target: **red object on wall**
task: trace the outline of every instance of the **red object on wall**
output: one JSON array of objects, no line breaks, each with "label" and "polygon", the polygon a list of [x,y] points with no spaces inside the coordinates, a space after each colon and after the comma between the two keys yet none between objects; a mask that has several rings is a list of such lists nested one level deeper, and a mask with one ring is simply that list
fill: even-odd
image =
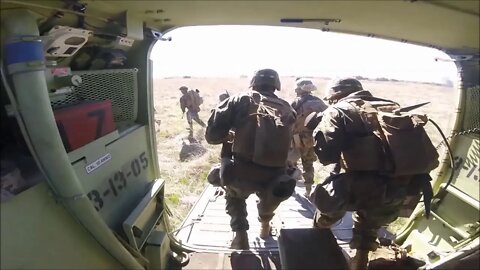
[{"label": "red object on wall", "polygon": [[54,113],[56,123],[64,145],[67,152],[77,149],[109,133],[113,132],[116,128],[113,119],[112,108],[112,104],[110,100],[101,101],[87,102],[78,104],[55,110]]}]

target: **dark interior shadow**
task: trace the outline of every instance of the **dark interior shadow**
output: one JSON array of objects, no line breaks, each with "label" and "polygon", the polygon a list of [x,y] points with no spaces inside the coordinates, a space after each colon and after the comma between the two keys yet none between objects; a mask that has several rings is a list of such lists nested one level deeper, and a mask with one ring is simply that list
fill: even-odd
[{"label": "dark interior shadow", "polygon": [[294,197],[296,201],[300,204],[303,209],[304,210],[295,210],[298,212],[303,216],[307,218],[312,219],[314,214],[315,208],[306,198],[297,193],[295,193],[291,196]]},{"label": "dark interior shadow", "polygon": [[245,251],[243,252],[233,252],[230,257],[231,264],[232,270],[264,270],[281,269],[280,258],[278,254],[275,254],[269,251],[260,252],[259,254],[255,254],[249,251]]},{"label": "dark interior shadow", "polygon": [[[277,270],[279,270],[281,269],[281,265],[280,258],[279,254],[275,254],[269,251],[260,254],[261,260],[262,258],[263,265],[268,265],[269,268],[267,269],[272,269],[270,267],[270,262],[272,262]],[[266,269],[268,268],[264,268]]]},{"label": "dark interior shadow", "polygon": [[[261,239],[258,237],[257,237],[252,241],[255,249],[259,249],[267,247],[278,247],[278,241],[271,236],[268,237],[270,238],[265,239]],[[263,246],[262,244],[263,242]]]}]

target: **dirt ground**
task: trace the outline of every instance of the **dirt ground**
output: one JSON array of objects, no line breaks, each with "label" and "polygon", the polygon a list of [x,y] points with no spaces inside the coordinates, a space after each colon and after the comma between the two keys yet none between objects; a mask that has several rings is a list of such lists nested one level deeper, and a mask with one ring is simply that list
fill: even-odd
[{"label": "dirt ground", "polygon": [[[180,86],[185,85],[192,89],[199,89],[204,101],[199,117],[206,123],[212,108],[218,103],[218,95],[228,90],[229,94],[236,94],[248,89],[249,78],[243,77],[236,78],[175,78],[155,79],[154,84],[154,102],[156,110],[156,119],[161,121],[157,134],[158,154],[162,178],[166,181],[166,197],[173,214],[172,224],[175,228],[180,224],[207,184],[206,176],[211,166],[219,161],[220,146],[209,145],[203,140],[204,130],[194,122],[194,135],[207,149],[207,153],[198,158],[187,162],[180,162],[179,157],[182,141],[188,136],[186,119],[182,119],[182,114],[179,106]],[[450,87],[422,83],[379,81],[362,81],[365,90],[369,90],[376,96],[398,101],[403,107],[429,101],[427,105],[415,111],[419,113],[425,113],[437,122],[447,136],[453,123],[453,109],[456,105],[456,98],[454,89]],[[291,103],[295,96],[294,88],[295,77],[281,77],[282,90],[277,94]],[[312,78],[318,89],[313,94],[320,97],[325,95],[325,89],[330,80],[319,78]],[[435,145],[440,143],[441,137],[431,124],[427,124],[427,131]],[[316,162],[315,183],[320,182],[326,174],[328,170]]]}]

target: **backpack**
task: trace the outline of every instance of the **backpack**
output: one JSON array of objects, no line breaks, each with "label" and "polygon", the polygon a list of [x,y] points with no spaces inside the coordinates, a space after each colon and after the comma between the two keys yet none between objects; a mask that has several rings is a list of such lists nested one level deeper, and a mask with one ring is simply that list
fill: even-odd
[{"label": "backpack", "polygon": [[199,109],[200,105],[203,104],[203,99],[199,94],[199,90],[197,89],[195,90],[190,90],[189,93],[192,103],[192,104],[195,108]]},{"label": "backpack", "polygon": [[247,116],[243,123],[235,128],[235,137],[233,147],[234,156],[249,160],[256,164],[269,167],[285,167],[295,120],[295,113],[292,107],[285,101],[277,97],[266,96],[254,91],[249,94],[250,102]]},{"label": "backpack", "polygon": [[351,99],[346,101],[353,106],[359,113],[364,125],[373,135],[355,138],[351,145],[353,146],[342,153],[345,167],[351,170],[377,170],[386,175],[391,176],[402,176],[428,173],[439,165],[439,156],[434,146],[426,132],[424,126],[428,121],[428,117],[424,115],[412,113],[402,114],[397,114],[392,112],[399,107],[384,101],[367,101],[360,99]]},{"label": "backpack", "polygon": [[305,127],[305,120],[310,113],[315,112],[321,112],[325,110],[327,106],[322,100],[317,97],[310,95],[308,95],[292,106],[297,114],[297,118],[294,127],[294,133],[292,141],[292,147],[296,149],[305,149],[313,147],[314,143],[312,132],[309,128]]}]

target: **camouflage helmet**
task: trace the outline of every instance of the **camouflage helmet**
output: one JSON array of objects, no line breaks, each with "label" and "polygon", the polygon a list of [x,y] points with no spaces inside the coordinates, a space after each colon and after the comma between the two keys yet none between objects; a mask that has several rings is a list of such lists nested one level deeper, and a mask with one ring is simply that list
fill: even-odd
[{"label": "camouflage helmet", "polygon": [[184,91],[188,91],[188,87],[186,86],[181,86],[179,89],[179,90]]},{"label": "camouflage helmet", "polygon": [[230,96],[230,95],[226,89],[225,92],[219,95],[219,100],[220,102],[224,101],[224,100],[229,98]]},{"label": "camouflage helmet", "polygon": [[354,92],[360,91],[364,89],[361,83],[357,79],[351,78],[343,78],[345,79],[341,79],[335,80],[327,90],[327,94],[325,98],[325,100],[335,100],[346,96]]},{"label": "camouflage helmet", "polygon": [[251,88],[255,89],[255,87],[262,85],[266,85],[274,87],[276,90],[280,91],[281,87],[281,84],[278,73],[275,70],[271,69],[262,69],[255,72],[254,75],[251,80],[250,85]]},{"label": "camouflage helmet", "polygon": [[312,80],[304,78],[297,78],[296,83],[297,88],[296,86],[295,92],[299,94],[302,93],[311,92],[317,90],[317,87],[313,84]]}]

